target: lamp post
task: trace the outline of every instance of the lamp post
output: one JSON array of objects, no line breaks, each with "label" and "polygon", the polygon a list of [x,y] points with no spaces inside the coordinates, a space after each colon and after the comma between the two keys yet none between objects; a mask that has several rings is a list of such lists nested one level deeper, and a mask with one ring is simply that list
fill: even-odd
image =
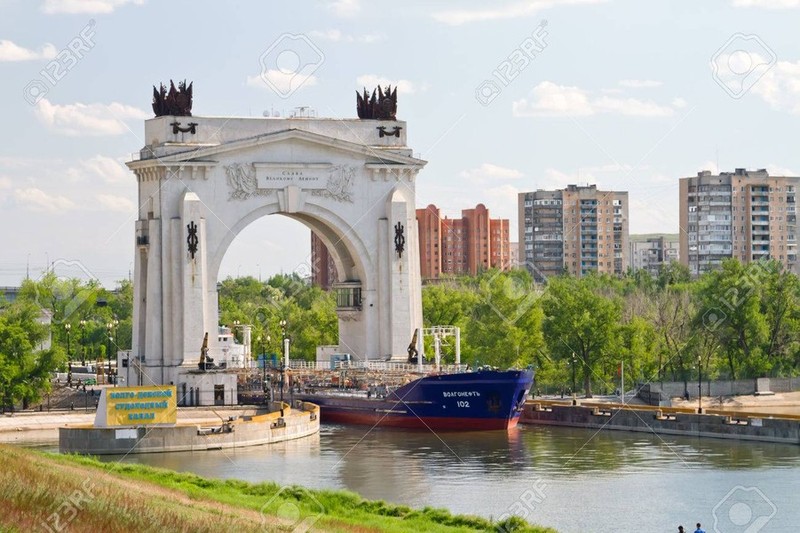
[{"label": "lamp post", "polygon": [[283,362],[281,362],[280,369],[280,399],[281,403],[283,403],[284,397],[284,388],[285,380],[284,382],[285,370],[285,366]]},{"label": "lamp post", "polygon": [[261,342],[262,338],[259,334],[256,339],[257,352],[261,350],[262,376],[262,391],[265,396],[265,404],[266,402],[266,356],[263,350],[263,346]]},{"label": "lamp post", "polygon": [[106,354],[108,362],[107,366],[106,379],[106,383],[110,383],[109,382],[111,375],[111,354],[113,347],[112,345],[113,341],[113,335],[112,335],[114,323],[110,322],[106,324],[108,343],[108,349]]},{"label": "lamp post", "polygon": [[698,355],[698,360],[697,358],[698,364],[698,414],[702,414],[702,366],[701,368],[702,361],[701,356]]},{"label": "lamp post", "polygon": [[79,323],[81,331],[81,358],[82,366],[86,366],[85,357],[86,353],[85,338],[85,329],[87,324],[86,320],[82,319]]},{"label": "lamp post", "polygon": [[572,356],[572,392],[574,396],[576,393],[576,370],[577,360],[576,355],[573,351]]},{"label": "lamp post", "polygon": [[66,332],[67,346],[67,350],[68,360],[72,361],[71,360],[70,335],[71,325],[71,324],[68,323],[64,325],[64,327]]},{"label": "lamp post", "polygon": [[281,327],[282,331],[282,348],[283,352],[284,366],[289,366],[289,349],[287,333],[287,327],[288,325],[286,320],[282,319],[279,323]]}]

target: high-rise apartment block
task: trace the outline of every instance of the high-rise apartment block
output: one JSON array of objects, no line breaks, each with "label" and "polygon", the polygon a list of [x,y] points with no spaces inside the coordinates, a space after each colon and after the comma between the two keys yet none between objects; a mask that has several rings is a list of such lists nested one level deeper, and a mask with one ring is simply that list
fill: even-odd
[{"label": "high-rise apartment block", "polygon": [[698,172],[697,176],[680,179],[680,258],[694,276],[718,267],[724,259],[734,257],[745,263],[767,258],[778,260],[791,271],[798,272],[796,194],[800,177],[772,176],[764,169],[753,171],[739,168],[734,171],[715,175],[708,171]]},{"label": "high-rise apartment block", "polygon": [[329,290],[333,284],[337,282],[337,273],[334,262],[327,248],[319,237],[312,231],[311,236],[311,280],[313,285],[323,288],[325,290]]},{"label": "high-rise apartment block", "polygon": [[416,211],[419,233],[421,274],[423,278],[437,278],[443,275],[475,274],[490,268],[510,269],[509,232],[509,219],[491,219],[487,208],[482,204],[478,204],[475,208],[462,210],[462,218],[452,219],[441,216],[439,208],[434,205]]},{"label": "high-rise apartment block", "polygon": [[620,275],[626,272],[629,265],[628,254],[628,192],[598,191],[595,185],[580,186],[571,184],[565,189],[550,191],[520,192],[518,199],[519,233],[519,260],[532,274],[537,282],[544,282],[548,277],[567,272],[579,277],[590,272],[596,272]]},{"label": "high-rise apartment block", "polygon": [[645,270],[655,277],[659,275],[663,267],[679,260],[679,241],[677,235],[629,235],[629,254],[630,266],[633,271]]}]

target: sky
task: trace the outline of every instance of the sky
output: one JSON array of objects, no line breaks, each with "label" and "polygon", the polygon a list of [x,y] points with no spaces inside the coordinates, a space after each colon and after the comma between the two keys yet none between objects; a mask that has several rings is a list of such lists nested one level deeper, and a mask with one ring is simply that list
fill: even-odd
[{"label": "sky", "polygon": [[[194,115],[251,116],[286,114],[298,106],[310,106],[320,117],[355,118],[355,90],[391,82],[398,88],[398,118],[408,122],[408,145],[429,164],[417,177],[417,208],[434,203],[450,218],[482,201],[494,217],[509,218],[513,240],[517,225],[517,192],[589,183],[604,189],[630,191],[630,233],[678,233],[678,179],[705,169],[766,168],[773,174],[797,175],[800,170],[797,136],[800,117],[800,0],[706,0],[702,1],[580,0],[384,2],[334,1],[0,0],[0,285],[18,285],[26,275],[37,279],[49,263],[60,275],[99,279],[108,288],[128,276],[132,265],[137,194],[134,176],[124,165],[143,145],[144,120],[151,117],[152,85],[173,79],[194,81]],[[239,234],[226,254],[221,274],[262,276],[291,271],[309,255],[309,232],[300,222],[272,215],[251,224]]]}]

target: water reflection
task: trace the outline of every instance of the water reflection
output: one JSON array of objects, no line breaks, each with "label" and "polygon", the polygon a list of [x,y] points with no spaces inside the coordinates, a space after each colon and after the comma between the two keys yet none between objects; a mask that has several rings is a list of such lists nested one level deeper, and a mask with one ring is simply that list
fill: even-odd
[{"label": "water reflection", "polygon": [[325,425],[319,436],[270,446],[224,451],[154,454],[103,458],[109,461],[137,462],[211,477],[243,479],[254,482],[269,480],[283,484],[296,483],[315,488],[344,488],[366,496],[416,506],[434,505],[455,511],[498,517],[538,478],[546,482],[546,499],[529,518],[565,531],[673,530],[673,520],[713,523],[712,509],[734,486],[757,486],[766,493],[780,510],[770,525],[800,524],[800,512],[794,496],[800,472],[800,446],[767,444],[618,432],[597,433],[583,429],[525,426],[511,432],[442,433]]}]

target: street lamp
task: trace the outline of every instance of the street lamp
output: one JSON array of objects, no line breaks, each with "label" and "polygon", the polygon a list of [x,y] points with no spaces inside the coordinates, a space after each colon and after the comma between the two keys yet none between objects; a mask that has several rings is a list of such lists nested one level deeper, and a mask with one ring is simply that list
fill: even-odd
[{"label": "street lamp", "polygon": [[68,360],[72,361],[71,360],[70,336],[71,324],[68,323],[64,325],[64,326],[66,333],[67,344],[67,348]]},{"label": "street lamp", "polygon": [[702,414],[702,370],[701,363],[702,365],[702,360],[699,354],[697,359],[698,363],[698,414]]},{"label": "street lamp", "polygon": [[577,360],[576,355],[573,351],[572,356],[572,392],[574,396],[576,393],[576,370]]},{"label": "street lamp", "polygon": [[288,325],[286,320],[282,319],[279,323],[281,327],[282,331],[282,347],[284,359],[284,363],[287,367],[289,363],[289,345],[287,333],[287,329]]},{"label": "street lamp", "polygon": [[81,358],[82,366],[86,366],[85,357],[86,353],[85,338],[85,329],[87,324],[86,320],[82,319],[79,323],[81,331]]},{"label": "street lamp", "polygon": [[108,343],[107,357],[108,361],[106,377],[106,383],[108,383],[110,379],[111,373],[111,355],[113,348],[113,331],[114,325],[112,321],[106,324]]}]

